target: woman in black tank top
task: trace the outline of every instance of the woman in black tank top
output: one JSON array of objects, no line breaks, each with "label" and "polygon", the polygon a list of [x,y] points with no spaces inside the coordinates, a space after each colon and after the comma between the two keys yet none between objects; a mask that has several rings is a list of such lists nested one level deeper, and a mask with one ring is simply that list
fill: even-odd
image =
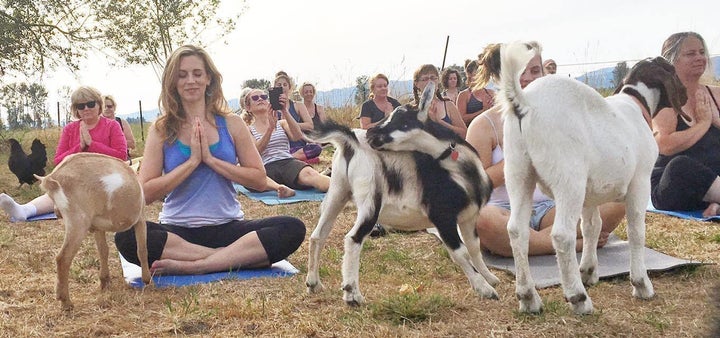
[{"label": "woman in black tank top", "polygon": [[717,99],[720,98],[720,87],[701,85],[700,80],[707,68],[709,60],[705,42],[699,34],[692,32],[684,32],[671,35],[663,44],[662,56],[672,62],[680,79],[687,88],[688,101],[681,109],[693,119],[687,122],[670,108],[662,109],[653,120],[653,129],[660,153],[651,178],[652,187],[651,196],[653,204],[657,209],[690,211],[702,210],[705,217],[717,215],[720,210],[720,137],[720,105]]},{"label": "woman in black tank top", "polygon": [[311,117],[314,124],[318,124],[325,121],[326,117],[325,114],[324,107],[315,103],[316,90],[314,85],[308,82],[304,82],[301,87],[301,94],[303,98],[303,102],[308,112]]},{"label": "woman in black tank top", "polygon": [[105,108],[103,111],[103,116],[107,118],[116,120],[119,123],[125,137],[126,138],[128,159],[131,160],[130,151],[131,149],[135,149],[135,140],[134,135],[132,129],[130,125],[127,121],[116,116],[115,113],[117,106],[116,102],[113,96],[109,95],[103,96]]}]

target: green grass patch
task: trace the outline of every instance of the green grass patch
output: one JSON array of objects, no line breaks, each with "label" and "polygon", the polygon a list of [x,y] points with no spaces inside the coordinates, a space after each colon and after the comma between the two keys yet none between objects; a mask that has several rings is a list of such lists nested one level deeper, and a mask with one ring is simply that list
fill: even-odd
[{"label": "green grass patch", "polygon": [[397,325],[417,324],[423,322],[436,316],[443,310],[454,306],[453,302],[445,296],[437,294],[427,294],[412,292],[411,293],[392,295],[370,305],[371,310],[374,318],[391,322]]}]

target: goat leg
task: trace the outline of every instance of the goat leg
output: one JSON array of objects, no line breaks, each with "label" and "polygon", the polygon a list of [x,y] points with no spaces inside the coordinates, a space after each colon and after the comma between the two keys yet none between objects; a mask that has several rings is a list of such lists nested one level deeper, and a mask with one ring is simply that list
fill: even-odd
[{"label": "goat leg", "polygon": [[145,284],[148,285],[151,283],[151,277],[149,269],[148,261],[147,240],[147,227],[145,219],[141,212],[140,220],[134,225],[134,230],[136,239],[137,251],[137,255],[141,265],[142,275],[142,279]]},{"label": "goat leg", "polygon": [[110,277],[108,264],[108,260],[109,250],[108,245],[106,241],[105,232],[100,230],[94,230],[94,236],[96,244],[98,251],[100,263],[100,290],[106,290],[110,282]]},{"label": "goat leg", "polygon": [[70,217],[64,219],[65,227],[65,236],[63,244],[59,252],[56,257],[56,261],[58,278],[56,286],[56,298],[61,302],[63,310],[72,310],[73,306],[69,294],[69,287],[68,283],[70,267],[73,259],[77,253],[87,232],[88,226],[82,226],[82,222],[74,222]]},{"label": "goat leg", "polygon": [[581,228],[583,239],[583,245],[582,254],[579,271],[580,271],[582,283],[587,286],[595,285],[599,281],[599,276],[597,270],[598,265],[597,250],[597,245],[600,232],[602,228],[602,222],[598,207],[584,207],[581,222]]}]

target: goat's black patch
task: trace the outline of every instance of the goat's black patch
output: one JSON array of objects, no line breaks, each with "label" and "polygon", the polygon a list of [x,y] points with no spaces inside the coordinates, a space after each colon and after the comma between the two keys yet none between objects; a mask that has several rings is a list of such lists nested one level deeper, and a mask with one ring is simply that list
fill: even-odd
[{"label": "goat's black patch", "polygon": [[354,242],[358,244],[361,244],[364,238],[371,232],[373,227],[376,223],[379,217],[380,210],[382,205],[382,194],[380,191],[376,191],[373,200],[373,215],[369,218],[363,220],[356,233],[351,237]]},{"label": "goat's black patch", "polygon": [[403,183],[403,179],[401,173],[395,168],[389,168],[384,160],[380,162],[382,162],[382,168],[385,178],[387,184],[388,192],[396,195],[402,192]]},{"label": "goat's black patch", "polygon": [[418,173],[418,177],[423,187],[421,203],[428,208],[428,218],[435,225],[448,248],[454,250],[460,247],[461,241],[457,231],[457,218],[459,213],[469,205],[469,199],[461,187],[451,177],[449,172],[445,169],[441,167],[440,163],[429,155],[417,152],[413,152],[413,156],[418,168],[423,168]]},{"label": "goat's black patch", "polygon": [[[346,171],[349,171],[351,158],[352,159],[355,155],[355,151],[354,147],[347,143],[343,143],[343,157],[347,165],[346,166]],[[349,172],[345,172],[346,176],[349,175]],[[354,133],[353,136],[354,138]]]}]

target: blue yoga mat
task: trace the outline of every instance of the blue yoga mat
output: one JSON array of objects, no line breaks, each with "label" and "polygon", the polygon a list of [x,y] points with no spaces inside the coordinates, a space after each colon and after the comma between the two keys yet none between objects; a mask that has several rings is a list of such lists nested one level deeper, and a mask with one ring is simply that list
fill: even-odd
[{"label": "blue yoga mat", "polygon": [[50,212],[50,213],[39,215],[34,216],[27,219],[28,222],[35,221],[46,220],[50,220],[57,219],[57,217],[55,213],[54,212]]},{"label": "blue yoga mat", "polygon": [[243,186],[238,184],[234,184],[235,190],[253,200],[260,201],[267,205],[272,205],[287,204],[308,201],[322,201],[326,194],[325,193],[315,189],[309,190],[296,190],[296,195],[291,197],[283,198],[279,198],[276,191],[256,192],[252,192]]},{"label": "blue yoga mat", "polygon": [[[152,276],[153,285],[158,288],[177,287],[215,282],[221,280],[240,279],[265,278],[273,278],[291,276],[299,272],[287,259],[274,264],[268,268],[240,270],[212,273],[200,275],[174,275]],[[144,287],[141,277],[142,276],[141,267],[127,261],[120,255],[123,273],[126,283],[133,287],[138,288]]]},{"label": "blue yoga mat", "polygon": [[720,222],[720,215],[706,217],[702,216],[703,210],[687,211],[676,211],[660,210],[655,208],[650,201],[646,210],[650,212],[668,215],[684,219],[700,221],[709,221]]}]

